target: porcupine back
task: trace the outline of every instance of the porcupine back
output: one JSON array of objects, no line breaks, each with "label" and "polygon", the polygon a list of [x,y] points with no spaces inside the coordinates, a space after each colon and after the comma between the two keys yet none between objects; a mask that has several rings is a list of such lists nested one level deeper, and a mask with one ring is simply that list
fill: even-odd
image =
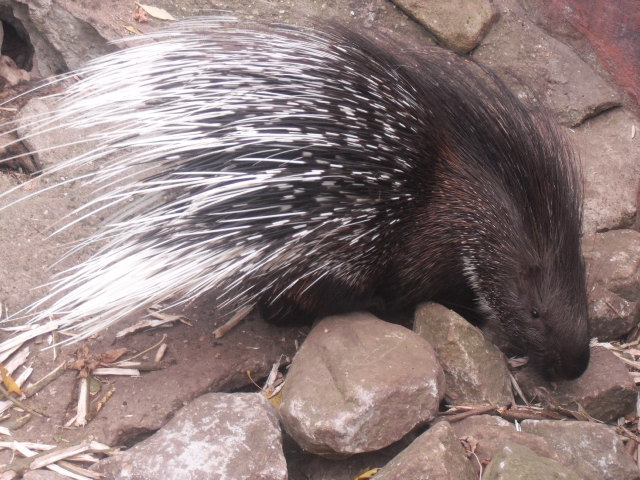
[{"label": "porcupine back", "polygon": [[[91,179],[102,194],[85,211],[105,205],[122,207],[123,213],[87,242],[107,242],[95,255],[58,280],[49,296],[34,306],[36,323],[53,315],[58,326],[82,337],[99,330],[136,309],[171,297],[179,303],[215,290],[221,304],[258,305],[266,318],[279,321],[361,308],[377,293],[402,304],[469,290],[484,315],[514,324],[513,306],[532,312],[519,296],[550,294],[557,309],[572,312],[567,326],[555,319],[541,327],[519,323],[507,333],[535,356],[536,337],[564,329],[579,337],[569,356],[583,356],[583,270],[579,247],[580,205],[578,183],[562,141],[543,116],[532,116],[493,76],[475,64],[439,49],[428,49],[418,55],[405,54],[402,60],[363,37],[333,26],[311,31],[282,27],[249,30],[217,18],[184,22],[172,31],[151,35],[143,44],[98,59],[79,72],[82,80],[68,89],[56,114],[40,128],[91,128],[90,151],[55,168],[60,169],[95,161],[101,167]],[[489,278],[494,276],[515,285],[511,292]],[[571,269],[577,280],[568,280],[559,267]],[[540,274],[554,278],[540,285]],[[554,353],[554,364],[567,364]]]}]

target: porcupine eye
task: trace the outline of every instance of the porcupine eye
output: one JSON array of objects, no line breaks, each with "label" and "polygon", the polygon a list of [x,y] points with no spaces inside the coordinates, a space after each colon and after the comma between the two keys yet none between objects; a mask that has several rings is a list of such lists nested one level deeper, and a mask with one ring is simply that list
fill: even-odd
[{"label": "porcupine eye", "polygon": [[539,318],[539,313],[537,309],[533,308],[532,310],[531,308],[531,316],[534,318]]}]

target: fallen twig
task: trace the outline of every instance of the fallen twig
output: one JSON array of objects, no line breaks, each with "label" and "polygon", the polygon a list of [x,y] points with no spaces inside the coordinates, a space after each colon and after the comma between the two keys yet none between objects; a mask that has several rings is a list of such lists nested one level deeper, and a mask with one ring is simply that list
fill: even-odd
[{"label": "fallen twig", "polygon": [[448,412],[444,412],[437,417],[438,420],[445,420],[451,423],[459,421],[472,416],[485,414],[497,411],[497,407],[492,405],[487,405],[482,407],[477,407],[461,413],[453,414],[449,414]]},{"label": "fallen twig", "polygon": [[529,419],[553,419],[558,420],[566,418],[572,418],[582,420],[589,420],[581,412],[577,412],[559,407],[547,407],[529,406],[511,405],[497,406],[491,405],[474,404],[472,405],[459,405],[451,407],[448,411],[442,413],[437,417],[436,421],[446,420],[450,422],[454,422],[462,420],[471,416],[486,414],[494,414],[511,422]]},{"label": "fallen twig", "polygon": [[11,395],[8,392],[3,385],[0,385],[0,396],[2,396],[15,405],[24,410],[37,416],[44,417],[50,417],[46,414],[45,413],[35,409],[26,405],[22,402]]},{"label": "fallen twig", "polygon": [[174,315],[156,311],[148,308],[147,313],[151,316],[155,317],[155,319],[146,319],[116,333],[115,337],[120,338],[138,331],[151,328],[156,328],[176,322],[180,322],[191,327],[192,325],[187,318],[181,315]]},{"label": "fallen twig", "polygon": [[[161,351],[163,356],[166,347],[166,343],[167,335],[165,334],[159,342],[148,348],[128,358],[121,361],[115,363],[114,365],[118,366],[122,366],[123,363],[129,362],[134,360],[157,348]],[[159,360],[158,358],[158,354],[156,354],[156,361],[159,361],[161,358],[161,355]]]},{"label": "fallen twig", "polygon": [[214,339],[220,339],[227,333],[242,321],[246,316],[250,314],[253,308],[248,306],[239,309],[232,317],[231,319],[216,329],[213,333]]},{"label": "fallen twig", "polygon": [[6,428],[10,431],[16,430],[20,428],[26,424],[33,416],[29,413],[16,417],[11,417],[10,419],[3,421],[0,425],[1,427]]},{"label": "fallen twig", "polygon": [[33,384],[26,387],[23,391],[24,395],[28,398],[41,390],[52,382],[66,372],[67,362],[60,364],[44,377]]}]

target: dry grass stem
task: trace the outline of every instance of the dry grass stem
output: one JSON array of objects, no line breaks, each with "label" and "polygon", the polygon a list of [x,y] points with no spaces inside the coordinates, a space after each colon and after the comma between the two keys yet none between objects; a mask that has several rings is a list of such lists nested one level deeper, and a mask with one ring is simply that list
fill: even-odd
[{"label": "dry grass stem", "polygon": [[140,321],[128,328],[121,330],[115,334],[115,338],[121,338],[135,332],[146,329],[168,326],[176,322],[180,322],[191,327],[192,325],[187,318],[181,315],[173,315],[157,311],[154,309],[148,309],[147,312],[153,318]]},{"label": "dry grass stem", "polygon": [[89,407],[89,378],[80,378],[79,385],[79,389],[77,407],[77,413],[74,420],[73,425],[78,426],[85,426],[87,423],[87,418]]},{"label": "dry grass stem", "polygon": [[6,369],[8,374],[11,375],[16,371],[18,367],[22,366],[26,361],[29,355],[30,351],[29,347],[26,346],[13,355],[4,365]]},{"label": "dry grass stem", "polygon": [[92,471],[74,464],[68,461],[62,461],[58,462],[58,465],[66,470],[80,476],[77,478],[85,478],[93,480],[99,480],[103,478],[103,475],[97,472]]},{"label": "dry grass stem", "polygon": [[9,429],[11,431],[16,430],[20,428],[29,422],[32,416],[29,412],[25,414],[18,417],[13,417],[7,420],[2,422],[1,427]]},{"label": "dry grass stem", "polygon": [[100,412],[110,398],[112,397],[116,390],[115,386],[111,385],[111,386],[99,400],[95,404],[92,410],[92,414],[91,418],[94,418],[97,413]]},{"label": "dry grass stem", "polygon": [[48,417],[48,415],[43,412],[32,407],[27,406],[22,402],[10,394],[2,384],[0,384],[0,394],[10,402],[14,405],[22,409],[35,415],[40,416]]},{"label": "dry grass stem", "polygon": [[277,395],[281,390],[284,385],[284,380],[279,370],[282,363],[282,355],[273,365],[263,387],[261,389],[263,395],[269,399]]},{"label": "dry grass stem", "polygon": [[72,458],[85,453],[107,453],[111,450],[108,446],[95,442],[87,442],[69,447],[57,449],[41,444],[35,444],[40,449],[46,447],[46,451],[38,453],[31,448],[32,444],[17,442],[5,442],[9,448],[25,457],[14,461],[10,464],[4,466],[5,472],[3,473],[12,472],[17,476],[21,476],[26,472],[32,470],[36,470],[40,468],[46,468],[65,476],[79,480],[91,480],[96,477],[79,474],[55,464],[54,462]]},{"label": "dry grass stem", "polygon": [[165,354],[168,347],[167,343],[162,343],[159,347],[154,358],[154,362],[158,363],[161,361]]},{"label": "dry grass stem", "polygon": [[449,423],[453,423],[462,420],[471,416],[480,415],[489,413],[497,411],[497,407],[492,405],[485,405],[483,406],[474,406],[467,410],[460,413],[448,413],[457,407],[455,407],[446,412],[444,412],[437,416],[437,418],[448,421]]},{"label": "dry grass stem", "polygon": [[159,351],[162,347],[164,345],[163,353],[166,349],[166,343],[167,335],[165,334],[159,342],[148,348],[128,358],[116,363],[117,366],[125,362],[134,360],[159,347]]},{"label": "dry grass stem", "polygon": [[509,376],[512,387],[520,398],[522,399],[527,406],[530,406],[530,402],[529,402],[521,388],[516,379],[511,372],[509,372]]}]

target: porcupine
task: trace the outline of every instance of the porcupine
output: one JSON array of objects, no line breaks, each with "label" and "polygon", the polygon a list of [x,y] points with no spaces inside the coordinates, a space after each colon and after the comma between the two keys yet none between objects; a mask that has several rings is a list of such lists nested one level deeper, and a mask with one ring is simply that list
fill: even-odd
[{"label": "porcupine", "polygon": [[[435,47],[397,55],[392,47],[334,25],[311,30],[282,26],[252,29],[220,18],[186,21],[166,32],[153,34],[140,44],[97,59],[77,73],[82,79],[67,90],[55,115],[38,122],[40,129],[91,127],[89,151],[58,166],[53,171],[95,161],[100,167],[91,179],[104,191],[98,200],[126,211],[87,242],[107,242],[89,259],[56,281],[50,295],[34,306],[36,324],[55,317],[54,326],[85,337],[142,306],[173,297],[179,303],[216,290],[220,303],[257,307],[265,319],[281,323],[363,308],[376,296],[400,307],[428,299],[473,298],[472,306],[482,318],[493,320],[542,373],[551,378],[576,378],[586,369],[589,358],[585,270],[580,249],[581,185],[571,152],[546,114],[529,112],[495,75],[473,61]],[[133,178],[122,185],[113,179]],[[151,172],[139,180],[140,169]]]}]

